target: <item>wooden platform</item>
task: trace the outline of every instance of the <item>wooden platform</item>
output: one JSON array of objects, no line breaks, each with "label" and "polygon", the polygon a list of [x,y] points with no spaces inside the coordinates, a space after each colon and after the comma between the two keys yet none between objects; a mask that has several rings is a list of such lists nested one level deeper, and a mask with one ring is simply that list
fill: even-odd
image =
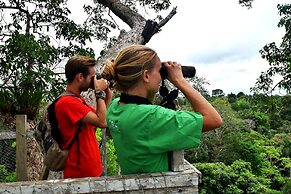
[{"label": "wooden platform", "polygon": [[108,176],[97,178],[62,179],[58,180],[53,180],[29,182],[17,182],[0,184],[0,194],[29,194],[33,193],[35,194],[39,193],[44,194],[53,194],[58,193],[60,194],[67,193],[127,193],[131,194],[144,193],[149,194],[154,193],[158,194],[165,193],[189,193],[193,194],[198,193],[198,184],[201,174],[199,171],[185,160],[184,167],[184,171],[180,172],[171,172],[148,174],[121,176]]}]

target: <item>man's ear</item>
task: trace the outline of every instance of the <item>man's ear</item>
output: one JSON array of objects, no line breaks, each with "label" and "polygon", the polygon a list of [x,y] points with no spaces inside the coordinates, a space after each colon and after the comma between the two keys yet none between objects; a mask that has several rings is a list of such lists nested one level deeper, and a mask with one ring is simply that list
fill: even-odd
[{"label": "man's ear", "polygon": [[149,71],[148,70],[144,70],[142,75],[144,82],[149,82],[149,76],[150,78]]},{"label": "man's ear", "polygon": [[82,73],[77,73],[79,74],[76,74],[75,78],[79,81],[83,79],[84,79],[84,77]]}]

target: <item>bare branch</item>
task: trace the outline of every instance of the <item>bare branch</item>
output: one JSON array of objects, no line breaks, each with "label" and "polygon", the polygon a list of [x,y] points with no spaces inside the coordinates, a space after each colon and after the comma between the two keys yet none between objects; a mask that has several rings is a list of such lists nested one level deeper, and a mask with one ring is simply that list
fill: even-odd
[{"label": "bare branch", "polygon": [[140,25],[140,23],[144,22],[146,19],[138,13],[132,10],[128,7],[126,6],[118,0],[97,0],[100,4],[108,8],[118,17],[132,28],[133,28],[136,26]]},{"label": "bare branch", "polygon": [[159,25],[159,29],[165,25],[177,12],[177,7],[174,7],[167,17],[160,22],[159,21],[158,27]]},{"label": "bare branch", "polygon": [[0,6],[0,9],[14,9],[21,10],[17,7],[11,6]]},{"label": "bare branch", "polygon": [[15,9],[20,11],[21,12],[25,13],[27,18],[26,25],[26,35],[30,34],[29,33],[30,25],[30,21],[32,17],[29,12],[29,11],[22,8],[21,7],[19,4],[19,2],[14,0],[14,4],[15,2],[16,6],[0,6],[0,9]]},{"label": "bare branch", "polygon": [[117,27],[118,30],[120,30],[119,26],[115,20],[110,14],[110,10],[109,8],[108,15],[110,17]]},{"label": "bare branch", "polygon": [[4,85],[5,86],[8,82],[9,80],[10,82],[11,78],[13,72],[12,71],[9,75],[9,77],[8,75],[5,81],[4,79],[2,84],[1,87],[2,89]]},{"label": "bare branch", "polygon": [[13,37],[11,36],[13,35],[9,34],[2,33],[0,36],[0,40],[3,41],[5,39],[3,38],[9,37]]}]

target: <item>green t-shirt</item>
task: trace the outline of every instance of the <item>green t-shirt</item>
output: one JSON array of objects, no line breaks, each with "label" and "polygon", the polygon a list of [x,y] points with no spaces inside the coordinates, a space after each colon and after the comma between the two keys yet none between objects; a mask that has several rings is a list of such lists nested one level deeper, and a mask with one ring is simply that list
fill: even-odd
[{"label": "green t-shirt", "polygon": [[112,136],[122,174],[134,174],[158,172],[163,172],[168,171],[168,152],[171,151],[197,147],[200,143],[200,139],[202,132],[203,120],[203,116],[199,113],[183,111],[175,111],[156,105],[147,105],[127,104],[119,105],[119,98],[116,98],[111,104],[107,112],[107,124]]}]

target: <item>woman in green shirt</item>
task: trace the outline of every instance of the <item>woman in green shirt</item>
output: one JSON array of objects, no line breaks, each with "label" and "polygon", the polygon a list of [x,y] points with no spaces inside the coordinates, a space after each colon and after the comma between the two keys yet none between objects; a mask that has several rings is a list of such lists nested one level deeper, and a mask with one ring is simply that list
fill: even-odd
[{"label": "woman in green shirt", "polygon": [[214,129],[222,125],[222,120],[220,116],[207,100],[188,83],[183,76],[180,63],[168,61],[163,63],[168,73],[167,79],[182,92],[192,105],[193,111],[176,111],[152,104],[155,96],[159,89],[162,79],[160,73],[162,64],[156,52],[150,48],[142,45],[133,45],[124,49],[109,63],[103,69],[102,76],[109,80],[113,80],[115,89],[121,92],[121,96],[113,101],[109,107],[107,113],[107,125],[112,135],[118,158],[122,174],[133,174],[159,172],[169,171],[168,156],[169,151],[185,149],[197,147],[200,143],[201,133],[207,131]]}]

